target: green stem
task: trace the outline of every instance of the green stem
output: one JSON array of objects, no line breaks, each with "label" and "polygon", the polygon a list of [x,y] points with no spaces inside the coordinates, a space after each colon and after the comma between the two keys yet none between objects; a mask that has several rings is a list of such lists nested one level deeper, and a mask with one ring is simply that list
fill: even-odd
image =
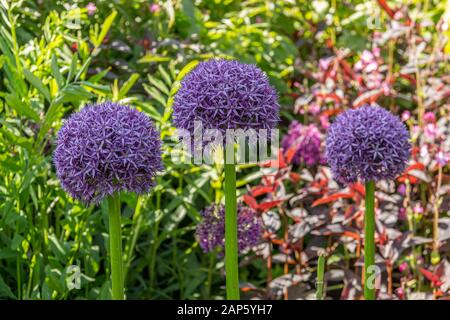
[{"label": "green stem", "polygon": [[317,276],[317,285],[316,296],[317,300],[323,300],[324,296],[323,297],[324,281],[324,276],[325,262],[325,258],[323,254],[320,254],[318,259]]},{"label": "green stem", "polygon": [[366,183],[365,189],[366,195],[365,204],[366,208],[365,217],[365,233],[364,256],[364,296],[366,300],[375,300],[375,291],[374,282],[368,280],[373,278],[375,271],[374,264],[375,266],[375,220],[374,203],[375,185],[374,181],[370,181]]},{"label": "green stem", "polygon": [[[225,195],[225,257],[226,279],[227,300],[239,300],[239,287],[238,264],[238,248],[237,225],[237,214],[236,191],[236,170],[234,160],[234,146],[227,145],[227,150],[225,153],[224,161],[225,185],[224,189]],[[233,154],[231,163],[228,163],[226,155],[231,152]]]},{"label": "green stem", "polygon": [[121,220],[120,203],[120,199],[118,194],[114,194],[113,196],[108,197],[109,213],[109,228],[110,250],[111,273],[112,283],[112,296],[113,300],[124,300],[124,286],[122,252]]},{"label": "green stem", "polygon": [[124,258],[125,262],[124,271],[124,280],[126,281],[132,258],[135,247],[136,247],[137,239],[139,235],[142,219],[141,211],[144,200],[144,196],[138,196],[136,205],[132,221],[133,226],[129,239],[131,238],[130,242],[126,244]]}]

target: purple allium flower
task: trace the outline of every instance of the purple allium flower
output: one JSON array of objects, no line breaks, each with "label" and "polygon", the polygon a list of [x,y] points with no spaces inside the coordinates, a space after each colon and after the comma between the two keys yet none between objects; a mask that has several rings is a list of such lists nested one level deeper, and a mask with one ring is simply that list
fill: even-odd
[{"label": "purple allium flower", "polygon": [[87,106],[79,112],[72,115],[64,123],[58,134],[56,149],[54,153],[54,161],[58,177],[63,187],[72,197],[87,203],[99,203],[104,197],[120,191],[126,191],[140,193],[148,192],[153,183],[152,181],[157,171],[162,169],[159,135],[148,116],[130,107],[108,102],[100,104]]},{"label": "purple allium flower", "polygon": [[409,134],[405,126],[400,119],[381,107],[365,105],[357,109],[351,109],[338,116],[328,131],[326,143],[326,157],[336,180],[342,183],[353,183],[360,179],[365,182],[372,180],[377,181],[383,179],[393,179],[404,170],[410,154]]},{"label": "purple allium flower", "polygon": [[299,164],[304,161],[309,166],[319,163],[321,159],[321,138],[320,133],[316,126],[312,124],[305,126],[294,120],[290,125],[287,135],[285,135],[282,142],[282,146],[285,152],[292,148],[296,148],[296,152],[292,160],[293,164]]},{"label": "purple allium flower", "polygon": [[[201,212],[202,220],[197,226],[196,235],[200,245],[204,252],[212,252],[217,248],[221,248],[221,255],[223,253],[225,242],[225,209],[223,205],[214,205],[207,207]],[[238,203],[237,213],[238,239],[238,248],[239,252],[243,253],[252,247],[257,245],[261,239],[262,229],[262,223],[261,218],[258,217],[255,211]]]},{"label": "purple allium flower", "polygon": [[220,59],[221,60],[212,59],[208,61],[199,63],[183,80],[174,100],[173,109],[174,123],[177,128],[188,130],[192,135],[194,131],[194,121],[200,121],[205,129],[219,129],[224,138],[227,129],[273,129],[279,121],[279,107],[276,90],[270,85],[267,75],[254,65],[244,64],[237,61]]}]

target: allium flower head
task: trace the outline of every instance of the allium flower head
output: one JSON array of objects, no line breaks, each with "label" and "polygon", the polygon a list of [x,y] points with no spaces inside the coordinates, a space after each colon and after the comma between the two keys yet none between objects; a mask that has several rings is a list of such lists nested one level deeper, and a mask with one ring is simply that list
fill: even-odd
[{"label": "allium flower head", "polygon": [[276,90],[269,84],[267,75],[254,65],[244,64],[237,61],[220,59],[220,60],[213,59],[208,61],[199,63],[183,80],[180,88],[175,97],[173,107],[174,125],[180,129],[185,129],[192,133],[194,132],[194,121],[200,121],[205,129],[218,129],[225,137],[226,129],[273,129],[279,121],[279,107]]},{"label": "allium flower head", "polygon": [[299,164],[303,162],[310,166],[314,165],[320,162],[321,158],[321,138],[320,133],[316,126],[312,124],[305,126],[295,120],[290,124],[288,133],[283,137],[282,146],[285,152],[293,148],[297,150],[291,161],[295,164]]},{"label": "allium flower head", "polygon": [[58,134],[54,160],[58,177],[64,189],[73,197],[87,203],[99,203],[104,197],[119,191],[126,191],[140,193],[148,192],[153,183],[152,181],[157,171],[162,169],[160,144],[159,135],[148,116],[127,106],[108,102],[100,104],[87,106],[79,112],[74,114],[68,119],[64,123]]},{"label": "allium flower head", "polygon": [[[197,225],[196,236],[200,245],[204,252],[211,252],[218,248],[222,250],[222,255],[225,244],[225,209],[223,205],[214,205],[214,204],[204,209],[201,213],[202,221]],[[238,249],[241,254],[259,243],[262,232],[262,223],[261,218],[258,217],[255,211],[250,208],[238,204],[237,212],[238,218],[237,224],[238,228]]]},{"label": "allium flower head", "polygon": [[349,110],[338,116],[328,131],[326,143],[326,157],[336,180],[345,183],[353,183],[360,179],[365,182],[372,180],[377,181],[383,179],[393,179],[404,170],[410,154],[409,134],[405,126],[400,119],[381,107],[366,105],[357,109]]}]

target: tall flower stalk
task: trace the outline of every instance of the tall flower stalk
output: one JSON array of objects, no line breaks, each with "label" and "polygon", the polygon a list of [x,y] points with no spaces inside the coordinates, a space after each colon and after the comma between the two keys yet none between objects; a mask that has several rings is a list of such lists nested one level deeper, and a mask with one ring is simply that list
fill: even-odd
[{"label": "tall flower stalk", "polygon": [[[226,278],[227,297],[234,300],[239,298],[238,252],[237,214],[236,191],[236,171],[234,157],[234,145],[231,144],[226,146],[224,169],[225,181],[224,191],[225,197],[225,242]],[[227,156],[231,154],[232,158],[232,163],[227,163]]]},{"label": "tall flower stalk", "polygon": [[134,192],[140,194],[147,193],[153,185],[153,179],[155,175],[162,167],[159,135],[149,118],[144,114],[135,109],[115,103],[106,102],[98,105],[89,105],[66,120],[58,133],[57,144],[54,156],[54,161],[58,177],[64,190],[74,198],[88,204],[98,204],[103,201],[107,201],[109,214],[109,225],[110,265],[112,288],[112,299],[121,300],[125,298],[124,285],[124,266],[122,250],[120,192]]},{"label": "tall flower stalk", "polygon": [[241,129],[246,130],[273,129],[279,121],[279,106],[276,92],[270,84],[267,77],[260,69],[253,65],[243,64],[237,61],[218,59],[214,59],[198,64],[196,68],[184,78],[174,100],[173,109],[174,123],[178,129],[186,129],[193,137],[196,127],[196,122],[200,122],[205,129],[215,129],[222,137],[226,137],[226,142],[222,141],[220,147],[224,147],[225,203],[225,254],[227,299],[239,299],[238,253],[236,199],[236,177],[235,140],[228,140],[228,131]]},{"label": "tall flower stalk", "polygon": [[367,279],[374,277],[375,269],[376,268],[370,267],[375,265],[375,196],[375,184],[373,180],[366,182],[365,187],[365,210],[364,223],[365,227],[364,250],[365,250],[364,255],[364,277],[365,281],[364,292],[364,296],[366,300],[375,300],[375,286],[369,286],[369,282]]},{"label": "tall flower stalk", "polygon": [[357,109],[349,110],[338,116],[328,131],[326,146],[326,157],[336,180],[344,184],[351,184],[360,180],[366,184],[365,214],[364,219],[365,228],[364,241],[364,298],[372,301],[376,296],[374,280],[376,276],[375,255],[375,183],[382,179],[392,180],[404,170],[410,154],[409,134],[405,126],[400,119],[381,107],[365,105]]}]

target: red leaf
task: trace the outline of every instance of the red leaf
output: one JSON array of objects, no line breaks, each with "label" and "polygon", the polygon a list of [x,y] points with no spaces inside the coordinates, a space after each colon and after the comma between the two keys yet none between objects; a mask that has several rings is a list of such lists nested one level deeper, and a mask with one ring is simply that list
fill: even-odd
[{"label": "red leaf", "polygon": [[417,163],[416,163],[412,165],[405,169],[405,172],[408,172],[412,170],[421,170],[421,171],[425,170],[425,165],[419,162]]},{"label": "red leaf", "polygon": [[289,175],[291,179],[294,183],[298,183],[301,179],[301,177],[298,173],[292,172],[291,171]]},{"label": "red leaf", "polygon": [[425,165],[419,162],[412,165],[405,169],[404,174],[397,178],[398,181],[402,183],[403,183],[407,180],[409,180],[412,184],[416,184],[418,182],[418,178],[417,177],[413,175],[409,175],[408,172],[415,170],[424,171],[425,169]]},{"label": "red leaf", "polygon": [[270,193],[274,191],[275,191],[275,185],[269,185],[265,186],[263,185],[261,186],[257,186],[251,189],[251,194],[253,197],[257,197],[264,194]]},{"label": "red leaf", "polygon": [[393,10],[389,7],[385,0],[378,0],[378,3],[391,18],[394,18],[394,14],[395,14]]},{"label": "red leaf", "polygon": [[286,155],[286,161],[289,163],[291,163],[293,158],[296,154],[298,150],[298,146],[294,146],[292,147],[291,147],[287,150]]},{"label": "red leaf", "polygon": [[430,281],[431,281],[433,286],[436,287],[438,287],[442,285],[443,283],[438,276],[431,272],[423,268],[420,268],[420,271],[424,276],[426,278]]},{"label": "red leaf", "polygon": [[332,195],[323,197],[317,200],[312,203],[312,207],[315,207],[319,205],[328,203],[342,198],[353,198],[354,194],[352,193],[337,193]]},{"label": "red leaf", "polygon": [[264,167],[278,168],[281,169],[286,167],[286,163],[281,149],[280,150],[277,159],[268,161],[262,164],[261,166]]},{"label": "red leaf", "polygon": [[349,187],[353,190],[357,192],[364,197],[365,197],[365,187],[360,183],[358,182],[353,184]]},{"label": "red leaf", "polygon": [[243,195],[243,199],[246,204],[250,207],[255,210],[258,208],[258,204],[255,198],[249,195]]},{"label": "red leaf", "polygon": [[260,211],[264,212],[269,210],[274,207],[275,207],[282,203],[285,200],[276,200],[272,201],[269,201],[261,203],[257,206],[257,209]]}]

